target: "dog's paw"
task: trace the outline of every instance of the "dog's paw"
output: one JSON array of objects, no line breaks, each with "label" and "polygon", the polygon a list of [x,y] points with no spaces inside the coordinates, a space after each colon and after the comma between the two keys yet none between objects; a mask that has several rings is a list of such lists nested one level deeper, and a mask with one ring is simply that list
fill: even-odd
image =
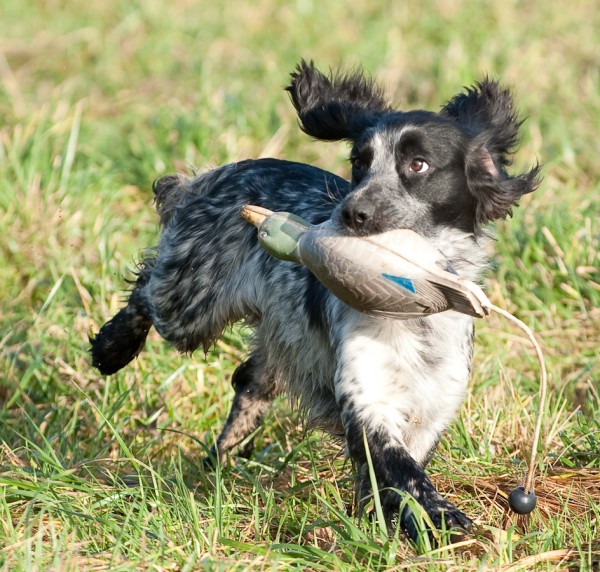
[{"label": "dog's paw", "polygon": [[473,522],[461,511],[449,502],[441,499],[437,502],[424,507],[433,526],[432,530],[425,521],[417,517],[410,508],[406,507],[401,518],[401,526],[403,530],[412,541],[419,544],[423,534],[427,535],[432,546],[436,546],[438,543],[436,531],[446,531],[450,534],[449,538],[452,543],[465,534],[470,532],[474,527]]},{"label": "dog's paw", "polygon": [[215,471],[220,462],[216,448],[213,446],[205,456],[201,460],[201,464],[204,470],[208,472],[212,472]]},{"label": "dog's paw", "polygon": [[428,511],[428,513],[435,527],[439,530],[445,529],[448,530],[461,530],[467,532],[473,529],[473,522],[465,514],[452,504],[447,501],[445,501],[436,508],[435,512],[432,513]]},{"label": "dog's paw", "polygon": [[423,503],[424,508],[431,520],[434,526],[438,530],[442,530],[462,532],[468,532],[473,529],[473,523],[466,515],[450,502],[440,496],[435,499],[431,499],[427,502]]}]

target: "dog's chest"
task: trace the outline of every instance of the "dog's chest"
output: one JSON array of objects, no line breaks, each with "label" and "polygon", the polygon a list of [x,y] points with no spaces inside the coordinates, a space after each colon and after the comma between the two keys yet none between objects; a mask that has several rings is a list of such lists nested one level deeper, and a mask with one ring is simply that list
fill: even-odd
[{"label": "dog's chest", "polygon": [[420,432],[440,432],[453,417],[464,396],[469,376],[472,350],[472,319],[451,311],[416,321],[380,320],[357,315],[348,326],[340,357],[335,393],[352,399],[359,416],[370,423],[396,427],[402,430],[407,440],[417,439]]}]

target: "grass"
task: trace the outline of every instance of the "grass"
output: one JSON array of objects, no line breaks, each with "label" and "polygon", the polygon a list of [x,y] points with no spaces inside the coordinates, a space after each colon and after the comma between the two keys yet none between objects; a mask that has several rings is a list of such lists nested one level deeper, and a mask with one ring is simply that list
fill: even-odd
[{"label": "grass", "polygon": [[[600,15],[594,0],[532,2],[392,1],[354,3],[268,0],[256,2],[123,1],[100,4],[69,0],[3,2],[0,26],[0,230],[0,566],[5,570],[243,570],[247,569],[590,570],[599,567],[600,471],[600,256],[600,166],[598,162],[600,123]],[[544,183],[534,196],[526,197],[512,220],[497,225],[496,257],[485,285],[494,302],[515,313],[535,329],[547,356],[551,391],[545,417],[537,490],[541,507],[526,523],[507,515],[505,494],[523,475],[537,404],[537,365],[521,333],[495,316],[479,323],[470,396],[443,440],[429,472],[440,489],[479,522],[482,530],[462,542],[435,549],[388,537],[377,521],[359,523],[347,516],[353,486],[338,443],[325,435],[303,432],[299,416],[278,401],[257,436],[256,455],[211,473],[203,470],[201,459],[225,418],[232,396],[228,379],[245,351],[243,328],[233,328],[207,356],[180,357],[153,334],[142,357],[120,374],[104,379],[89,367],[86,338],[120,307],[125,277],[141,249],[156,242],[158,230],[151,203],[151,181],[164,173],[266,155],[303,160],[346,175],[345,146],[313,142],[301,134],[282,88],[299,57],[314,58],[321,67],[360,62],[383,82],[399,107],[437,108],[460,88],[487,73],[513,86],[527,123],[515,168],[544,162]]]}]

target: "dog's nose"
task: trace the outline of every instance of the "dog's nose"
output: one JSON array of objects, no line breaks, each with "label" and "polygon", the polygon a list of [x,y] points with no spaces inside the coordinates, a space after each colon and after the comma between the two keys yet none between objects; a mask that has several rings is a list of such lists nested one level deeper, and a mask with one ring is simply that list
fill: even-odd
[{"label": "dog's nose", "polygon": [[371,201],[362,198],[360,199],[353,199],[346,201],[341,211],[341,217],[344,225],[360,233],[367,231],[373,218],[375,208]]}]

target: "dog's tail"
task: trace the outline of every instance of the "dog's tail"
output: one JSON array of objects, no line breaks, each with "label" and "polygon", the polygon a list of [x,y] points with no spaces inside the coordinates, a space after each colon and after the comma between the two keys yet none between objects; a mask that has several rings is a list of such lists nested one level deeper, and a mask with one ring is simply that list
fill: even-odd
[{"label": "dog's tail", "polygon": [[166,226],[169,222],[176,211],[177,207],[185,203],[187,197],[192,196],[193,190],[191,185],[192,179],[185,175],[168,175],[155,180],[152,187],[155,197],[155,206],[160,218],[160,222],[162,226]]},{"label": "dog's tail", "polygon": [[[90,337],[92,365],[105,375],[113,374],[127,365],[140,353],[144,346],[149,331],[153,324],[144,295],[144,291],[150,276],[155,260],[150,256],[141,261],[135,287],[131,293],[127,305],[118,312],[113,318],[106,322],[95,336]],[[178,206],[185,203],[187,196],[192,194],[191,178],[183,175],[161,177],[154,182],[153,186],[156,208],[160,218],[161,225],[166,226],[174,215]]]},{"label": "dog's tail", "polygon": [[136,357],[143,348],[152,323],[143,298],[143,287],[147,279],[143,268],[139,274],[135,289],[132,292],[126,306],[119,311],[114,317],[104,324],[98,333],[94,337],[90,337],[92,365],[105,375],[113,374],[124,367]]}]

